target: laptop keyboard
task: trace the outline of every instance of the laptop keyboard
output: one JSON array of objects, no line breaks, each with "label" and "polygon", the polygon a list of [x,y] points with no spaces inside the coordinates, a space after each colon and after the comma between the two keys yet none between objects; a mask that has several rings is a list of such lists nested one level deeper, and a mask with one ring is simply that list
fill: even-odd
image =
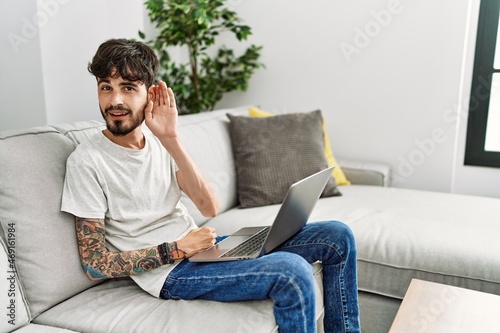
[{"label": "laptop keyboard", "polygon": [[253,254],[257,251],[261,249],[262,245],[265,240],[268,233],[271,227],[266,227],[239,245],[228,251],[220,257],[234,257],[249,256]]}]

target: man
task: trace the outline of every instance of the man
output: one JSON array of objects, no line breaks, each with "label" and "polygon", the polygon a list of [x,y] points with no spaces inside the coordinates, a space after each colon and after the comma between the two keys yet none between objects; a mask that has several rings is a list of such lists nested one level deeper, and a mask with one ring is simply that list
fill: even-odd
[{"label": "man", "polygon": [[[107,128],[78,147],[68,159],[62,204],[62,210],[75,215],[79,251],[84,271],[90,279],[101,279],[129,276],[143,289],[156,297],[167,299],[203,299],[221,301],[231,301],[272,298],[275,302],[274,311],[280,332],[316,332],[314,283],[310,263],[320,260],[323,264],[325,311],[324,327],[326,332],[359,332],[359,320],[357,298],[356,251],[352,233],[346,225],[334,221],[311,223],[271,254],[252,260],[215,263],[192,263],[185,259],[215,244],[217,236],[214,228],[196,226],[180,201],[181,191],[186,193],[203,215],[213,217],[218,213],[220,206],[215,192],[187,153],[180,141],[177,130],[178,116],[173,92],[162,80],[156,85],[152,84],[158,69],[158,61],[152,50],[142,43],[115,38],[104,43],[99,47],[88,69],[97,79],[99,105]],[[144,122],[152,133],[144,133],[140,125]]]}]

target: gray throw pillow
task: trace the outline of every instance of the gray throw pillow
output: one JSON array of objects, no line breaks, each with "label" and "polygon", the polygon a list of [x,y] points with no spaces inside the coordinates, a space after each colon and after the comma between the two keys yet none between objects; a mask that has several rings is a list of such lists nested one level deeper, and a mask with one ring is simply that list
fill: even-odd
[{"label": "gray throw pillow", "polygon": [[[327,167],[327,161],[324,154],[324,141],[322,125],[322,116],[320,110],[307,113],[286,114],[262,118],[227,115],[230,120],[230,130],[237,177],[238,196],[240,207],[245,208],[281,203],[290,185]],[[341,195],[334,178],[330,177],[321,197]]]}]

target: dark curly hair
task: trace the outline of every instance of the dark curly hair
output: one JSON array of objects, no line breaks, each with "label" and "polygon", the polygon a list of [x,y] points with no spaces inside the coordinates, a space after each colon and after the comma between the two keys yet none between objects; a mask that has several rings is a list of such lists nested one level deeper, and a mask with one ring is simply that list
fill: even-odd
[{"label": "dark curly hair", "polygon": [[110,39],[100,45],[92,60],[87,67],[88,71],[96,77],[102,79],[110,77],[115,78],[119,76],[128,81],[140,81],[144,83],[147,89],[153,84],[159,67],[158,59],[150,47],[141,42],[124,39]]}]

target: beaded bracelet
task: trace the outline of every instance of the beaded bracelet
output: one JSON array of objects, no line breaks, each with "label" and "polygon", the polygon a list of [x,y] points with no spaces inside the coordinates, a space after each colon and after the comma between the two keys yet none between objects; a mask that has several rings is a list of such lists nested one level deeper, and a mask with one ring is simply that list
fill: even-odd
[{"label": "beaded bracelet", "polygon": [[185,258],[185,253],[181,250],[179,250],[177,246],[177,242],[174,241],[169,243],[165,242],[159,245],[158,246],[158,252],[160,256],[163,265],[167,264],[171,264],[175,262],[175,260]]}]

